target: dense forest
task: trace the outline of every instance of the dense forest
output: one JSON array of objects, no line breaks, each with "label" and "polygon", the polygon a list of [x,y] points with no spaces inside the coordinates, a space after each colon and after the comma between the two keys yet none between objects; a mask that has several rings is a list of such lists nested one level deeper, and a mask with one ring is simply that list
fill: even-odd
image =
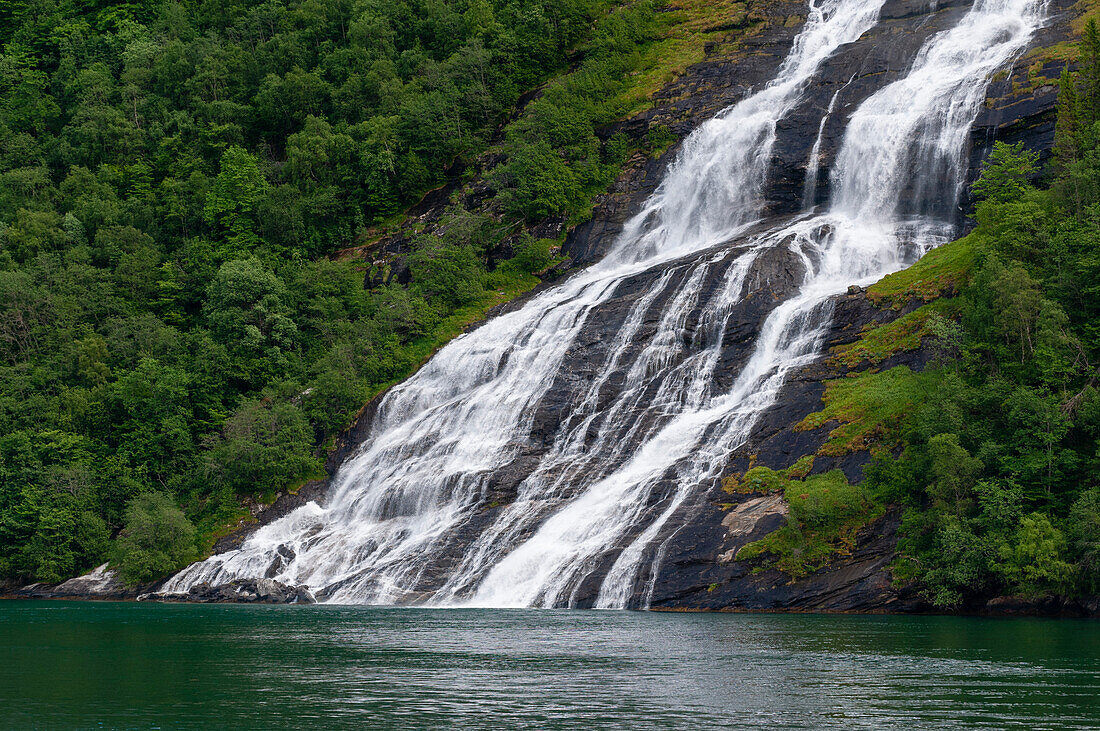
[{"label": "dense forest", "polygon": [[[51,582],[70,577],[110,557],[132,583],[160,576],[208,550],[218,531],[247,514],[241,506],[321,475],[325,451],[371,395],[409,374],[436,347],[494,305],[535,285],[557,242],[517,235],[524,220],[559,214],[580,221],[593,196],[615,178],[630,144],[620,136],[601,139],[594,131],[629,111],[645,49],[659,37],[663,16],[650,1],[623,6],[605,0],[148,0],[13,0],[0,6],[0,577]],[[376,238],[406,207],[492,146],[496,146],[486,176],[496,192],[491,212],[454,209],[439,234],[418,237],[407,257],[407,276],[365,289],[365,262],[337,261],[332,253]],[[521,96],[553,79],[517,118],[512,116]],[[489,256],[509,236],[510,259]]]}]

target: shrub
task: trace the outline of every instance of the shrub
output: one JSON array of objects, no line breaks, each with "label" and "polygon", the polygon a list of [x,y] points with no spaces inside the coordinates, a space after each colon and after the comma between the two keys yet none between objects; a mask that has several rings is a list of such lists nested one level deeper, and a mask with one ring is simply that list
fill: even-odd
[{"label": "shrub", "polygon": [[126,510],[125,527],[115,542],[112,554],[112,563],[126,583],[132,585],[161,578],[181,568],[195,558],[194,529],[191,523],[170,497],[160,492],[142,494],[131,501]]}]

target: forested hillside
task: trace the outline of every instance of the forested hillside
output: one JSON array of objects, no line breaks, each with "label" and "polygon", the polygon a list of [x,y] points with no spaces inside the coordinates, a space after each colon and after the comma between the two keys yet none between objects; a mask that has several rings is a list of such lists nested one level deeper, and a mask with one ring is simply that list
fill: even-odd
[{"label": "forested hillside", "polygon": [[[207,551],[218,530],[242,516],[242,499],[261,499],[320,475],[325,450],[372,394],[407,375],[436,347],[495,305],[535,285],[557,242],[515,235],[525,221],[556,213],[582,220],[593,196],[613,180],[631,145],[624,137],[598,138],[594,130],[637,109],[670,63],[684,63],[682,43],[652,54],[670,26],[685,19],[648,1],[624,5],[605,0],[293,0],[256,3],[224,0],[17,0],[0,6],[0,577],[56,582],[112,557],[130,582],[158,577]],[[455,209],[442,234],[418,238],[407,258],[409,276],[364,289],[369,262],[332,260],[333,252],[372,241],[424,194],[494,143],[499,145],[487,176],[497,194],[488,213]],[[500,264],[488,254],[507,235],[514,257]],[[518,117],[520,96],[557,77]]]},{"label": "forested hillside", "polygon": [[1100,29],[1089,20],[1080,49],[1080,73],[1064,72],[1060,82],[1056,146],[1051,170],[1037,170],[1037,152],[999,143],[974,189],[977,229],[949,251],[967,283],[958,297],[929,314],[928,324],[940,367],[922,376],[920,406],[906,417],[901,428],[908,447],[898,460],[883,455],[868,471],[868,485],[884,499],[913,505],[903,525],[898,578],[919,580],[936,604],[951,607],[971,597],[1002,594],[1043,595],[1090,595],[1100,591],[1100,365]]}]

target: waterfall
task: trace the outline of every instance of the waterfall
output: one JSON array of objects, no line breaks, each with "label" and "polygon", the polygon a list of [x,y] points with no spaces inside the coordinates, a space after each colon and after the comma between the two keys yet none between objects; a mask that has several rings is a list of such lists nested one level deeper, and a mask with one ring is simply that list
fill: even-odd
[{"label": "waterfall", "polygon": [[[805,25],[772,82],[700,127],[686,141],[660,187],[600,262],[452,342],[382,400],[363,446],[338,470],[327,507],[310,504],[255,532],[240,548],[185,568],[164,589],[183,592],[192,584],[268,576],[309,587],[327,601],[355,603],[418,602],[491,606],[567,606],[594,592],[597,607],[644,605],[684,506],[712,481],[778,394],[789,371],[814,360],[831,315],[830,300],[852,284],[869,284],[950,236],[965,170],[966,139],[991,76],[1023,49],[1041,21],[1041,0],[977,0],[958,25],[928,38],[904,76],[870,96],[851,116],[831,174],[832,200],[826,211],[782,223],[760,221],[777,124],[802,102],[808,84],[832,55],[876,25],[883,0],[812,0]],[[792,295],[769,310],[756,335],[754,349],[727,387],[719,386],[726,334],[753,292],[762,260],[782,253],[801,274]],[[533,435],[538,410],[585,331],[614,298],[630,302],[589,382],[570,382],[569,400],[545,445]],[[494,474],[512,464],[527,465],[513,500],[502,508],[487,504]]]}]

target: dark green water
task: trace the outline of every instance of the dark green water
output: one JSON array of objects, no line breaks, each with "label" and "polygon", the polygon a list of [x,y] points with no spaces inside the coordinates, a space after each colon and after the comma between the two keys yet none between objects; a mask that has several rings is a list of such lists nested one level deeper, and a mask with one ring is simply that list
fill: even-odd
[{"label": "dark green water", "polygon": [[1100,623],[1087,621],[783,615],[717,615],[602,612],[375,609],[371,608],[158,605],[120,603],[0,602],[0,726],[7,728],[444,728],[623,729],[722,728],[1100,728]]}]

